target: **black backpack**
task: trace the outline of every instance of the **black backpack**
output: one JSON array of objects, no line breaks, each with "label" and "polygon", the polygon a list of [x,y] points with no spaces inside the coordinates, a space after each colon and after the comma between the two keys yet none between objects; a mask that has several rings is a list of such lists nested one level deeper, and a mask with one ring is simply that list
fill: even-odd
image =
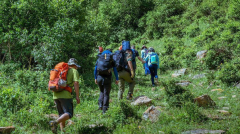
[{"label": "black backpack", "polygon": [[120,71],[124,69],[124,52],[122,51],[116,50],[118,51],[115,51],[113,55],[113,59],[115,62],[117,71]]},{"label": "black backpack", "polygon": [[111,54],[102,54],[98,56],[97,66],[97,70],[99,75],[109,75],[111,74],[111,70],[110,70],[113,66],[113,55]]}]

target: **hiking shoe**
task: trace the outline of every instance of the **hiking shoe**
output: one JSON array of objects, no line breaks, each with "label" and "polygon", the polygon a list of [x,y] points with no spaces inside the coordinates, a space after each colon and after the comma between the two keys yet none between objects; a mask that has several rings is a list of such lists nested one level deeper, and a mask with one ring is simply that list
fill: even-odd
[{"label": "hiking shoe", "polygon": [[155,87],[155,84],[152,84],[152,87]]},{"label": "hiking shoe", "polygon": [[126,98],[128,100],[132,100],[132,98],[133,94],[129,93],[128,94]]},{"label": "hiking shoe", "polygon": [[57,122],[55,121],[50,121],[49,124],[53,133],[56,134],[57,134]]}]

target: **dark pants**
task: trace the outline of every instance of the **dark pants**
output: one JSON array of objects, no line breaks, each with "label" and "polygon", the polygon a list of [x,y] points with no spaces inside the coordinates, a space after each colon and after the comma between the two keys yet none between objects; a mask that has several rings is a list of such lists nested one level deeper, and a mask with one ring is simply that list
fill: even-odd
[{"label": "dark pants", "polygon": [[111,87],[111,76],[102,76],[98,75],[97,79],[98,85],[100,89],[100,95],[98,100],[98,104],[100,108],[103,108],[103,112],[105,112],[109,107],[109,102]]},{"label": "dark pants", "polygon": [[158,66],[157,64],[151,64],[149,67],[151,75],[151,80],[153,85],[154,83],[154,77],[157,78],[158,78],[157,72]]},{"label": "dark pants", "polygon": [[70,116],[68,117],[71,118],[73,117],[73,99],[54,99],[56,106],[59,114],[59,118],[62,114],[66,113]]}]

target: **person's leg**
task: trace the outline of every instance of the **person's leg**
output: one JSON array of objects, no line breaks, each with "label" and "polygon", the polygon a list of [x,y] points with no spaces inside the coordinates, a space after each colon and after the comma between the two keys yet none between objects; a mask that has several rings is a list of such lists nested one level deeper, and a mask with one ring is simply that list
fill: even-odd
[{"label": "person's leg", "polygon": [[65,122],[69,119],[70,119],[69,114],[67,113],[65,113],[59,117],[56,122],[61,125],[60,126],[61,131],[64,131],[65,126]]},{"label": "person's leg", "polygon": [[154,76],[156,80],[156,83],[158,83],[158,77],[157,73],[158,67],[157,65],[154,65]]},{"label": "person's leg", "polygon": [[98,101],[99,109],[102,110],[103,106],[104,92],[104,86],[102,82],[104,81],[100,78],[97,79],[97,80],[100,91],[100,93]]},{"label": "person's leg", "polygon": [[130,99],[131,99],[133,95],[133,91],[135,86],[135,82],[133,78],[131,78],[130,73],[126,71],[124,71],[124,77],[123,77],[125,81],[129,83],[129,90],[127,98]]},{"label": "person's leg", "polygon": [[103,108],[103,113],[104,113],[108,110],[109,106],[109,102],[111,87],[111,81],[109,84],[105,84],[104,87],[104,95]]},{"label": "person's leg", "polygon": [[119,78],[119,85],[118,83],[119,89],[118,94],[118,98],[120,101],[123,97],[123,95],[125,88],[125,80],[124,82],[123,75],[124,77],[123,71],[119,71],[121,72],[118,72]]},{"label": "person's leg", "polygon": [[59,124],[60,124],[61,131],[64,131],[65,126],[65,122],[69,119],[72,118],[73,114],[73,100],[71,99],[59,99],[61,103],[62,108],[64,112],[64,114],[63,114],[58,118],[56,122]]},{"label": "person's leg", "polygon": [[[62,107],[61,101],[59,99],[55,99],[54,101],[56,105],[59,116],[60,117],[62,117],[60,116],[64,114],[64,111]],[[52,131],[53,133],[57,133],[57,127],[59,123],[60,122],[54,121],[50,121],[49,123]]]},{"label": "person's leg", "polygon": [[149,67],[151,75],[151,80],[153,87],[154,85],[154,78],[155,74],[154,71],[154,67],[155,66],[151,65]]}]

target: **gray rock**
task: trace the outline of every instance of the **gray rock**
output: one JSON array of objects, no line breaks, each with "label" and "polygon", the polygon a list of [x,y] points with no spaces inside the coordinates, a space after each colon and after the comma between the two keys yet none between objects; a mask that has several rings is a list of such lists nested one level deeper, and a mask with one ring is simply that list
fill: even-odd
[{"label": "gray rock", "polygon": [[236,85],[236,88],[240,89],[240,83]]},{"label": "gray rock", "polygon": [[222,130],[210,130],[202,129],[198,129],[196,130],[192,130],[184,132],[181,133],[184,134],[210,134],[208,133],[213,134],[223,134],[226,132]]},{"label": "gray rock", "polygon": [[185,68],[178,70],[173,73],[175,74],[172,74],[172,77],[178,77],[186,74],[187,69]]},{"label": "gray rock", "polygon": [[205,57],[206,56],[207,50],[205,50],[197,52],[197,56],[196,54],[197,58],[198,60],[199,58],[199,60]]},{"label": "gray rock", "polygon": [[148,120],[148,119],[153,122],[156,122],[159,118],[161,112],[157,109],[161,109],[154,106],[152,106],[148,108],[143,114],[143,119]]},{"label": "gray rock", "polygon": [[135,98],[131,104],[132,105],[139,105],[150,104],[152,100],[153,99],[151,99],[146,96],[139,96]]},{"label": "gray rock", "polygon": [[197,79],[206,77],[205,74],[196,74],[198,75],[194,75],[192,79]]},{"label": "gray rock", "polygon": [[187,81],[185,82],[176,83],[176,85],[185,86],[187,86],[191,83]]}]

